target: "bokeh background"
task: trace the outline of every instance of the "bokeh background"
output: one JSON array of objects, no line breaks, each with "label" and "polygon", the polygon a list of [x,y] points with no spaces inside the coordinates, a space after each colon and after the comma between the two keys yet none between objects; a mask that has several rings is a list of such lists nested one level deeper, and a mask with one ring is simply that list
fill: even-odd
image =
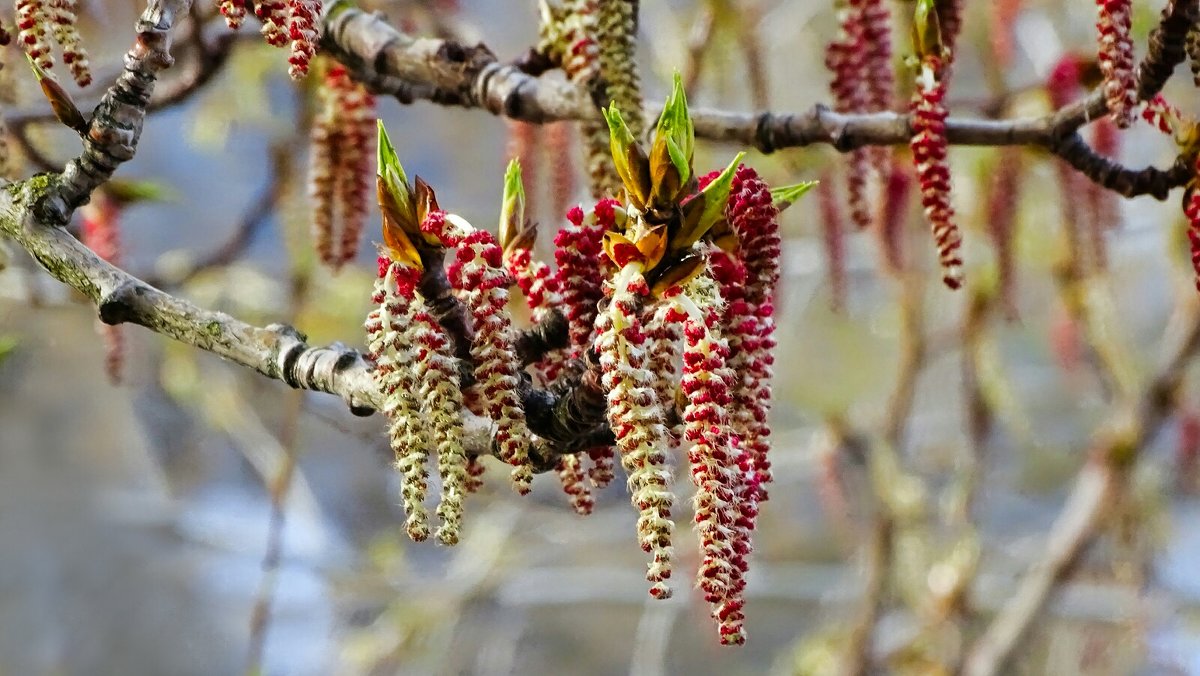
[{"label": "bokeh background", "polygon": [[[666,603],[647,599],[631,509],[620,481],[601,493],[593,516],[577,517],[552,476],[538,477],[532,497],[516,497],[494,468],[487,487],[469,500],[463,544],[451,549],[406,540],[381,419],[354,419],[333,397],[303,394],[131,326],[123,384],[108,383],[93,310],[13,249],[0,276],[0,674],[226,674],[257,667],[265,674],[696,674],[829,673],[859,609],[872,489],[863,460],[833,444],[832,420],[868,435],[878,432],[898,376],[902,320],[900,284],[880,270],[877,242],[871,232],[848,235],[846,307],[833,312],[816,199],[808,198],[782,216],[786,236],[773,419],[776,483],[762,512],[750,580],[746,647],[721,648],[703,602],[686,587],[695,559],[692,535],[680,526],[677,596]],[[898,541],[872,654],[890,670],[929,674],[908,648],[930,642],[921,608],[937,565],[964,551],[979,553],[964,632],[978,632],[1045,544],[1045,535],[1095,435],[1114,415],[1112,389],[1065,307],[1055,267],[1064,258],[1062,196],[1053,159],[1026,151],[1017,205],[1017,318],[989,318],[980,363],[995,424],[985,443],[973,527],[945,518],[967,450],[960,333],[967,299],[994,286],[995,261],[984,230],[995,149],[954,149],[954,201],[965,229],[970,291],[950,294],[929,270],[934,255],[918,212],[907,214],[908,258],[922,276],[916,292],[930,349],[919,379],[895,482],[918,481],[924,508]],[[292,321],[318,342],[360,344],[374,270],[371,246],[335,277],[314,263],[309,244],[304,178],[312,85],[287,81],[284,54],[245,39],[219,77],[187,102],[148,119],[137,157],[119,175],[167,185],[166,201],[131,207],[123,214],[126,268],[192,300],[254,322]],[[1052,602],[1021,651],[1014,673],[1095,674],[1200,673],[1200,522],[1193,433],[1200,395],[1190,377],[1179,410],[1145,453],[1118,519]],[[1088,283],[1099,328],[1131,382],[1142,382],[1158,362],[1172,323],[1196,309],[1176,193],[1164,204],[1148,198],[1117,202],[1119,226],[1106,232],[1109,266]],[[742,23],[757,32],[772,109],[800,111],[828,98],[822,50],[836,27],[829,2],[720,2],[694,105],[750,110]],[[1013,25],[1014,61],[999,73],[991,57],[988,3],[971,3],[949,104],[956,114],[1038,114],[1048,108],[1040,86],[1065,51],[1093,49],[1093,5],[1029,0]],[[509,128],[487,113],[381,100],[378,106],[407,167],[436,186],[442,204],[483,225],[495,221]],[[419,32],[446,30],[486,43],[504,59],[518,56],[536,39],[533,3],[473,0],[439,17],[449,3],[380,2],[377,7]],[[707,1],[642,2],[640,54],[648,101],[661,100],[671,71],[686,64],[692,25]],[[82,29],[99,73],[113,73],[141,4],[130,0],[91,0]],[[775,185],[813,179],[843,166],[842,157],[822,146],[748,158]],[[1121,158],[1131,166],[1171,161],[1171,142],[1144,125],[1122,136]],[[49,128],[28,134],[39,149],[60,163],[77,150],[68,133]],[[222,265],[197,271],[192,267],[241,231],[248,237]],[[700,143],[697,166],[723,166],[738,148]],[[1137,2],[1136,29],[1141,45],[1161,3]],[[274,184],[282,196],[251,228],[244,223]],[[294,461],[281,512],[271,507],[281,473]],[[18,67],[23,107],[38,107],[31,79]],[[1176,81],[1167,92],[1186,108],[1191,84]],[[543,232],[558,223],[542,196]],[[898,51],[906,51],[906,28],[897,22]],[[251,621],[269,598],[269,621]],[[214,21],[204,31],[211,39],[225,30]]]}]

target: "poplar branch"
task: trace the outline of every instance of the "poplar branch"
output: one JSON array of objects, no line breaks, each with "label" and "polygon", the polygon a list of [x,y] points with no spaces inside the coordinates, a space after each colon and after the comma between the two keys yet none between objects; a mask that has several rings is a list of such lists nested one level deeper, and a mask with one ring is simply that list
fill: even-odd
[{"label": "poplar branch", "polygon": [[61,175],[57,177],[55,189],[47,192],[45,205],[51,221],[65,224],[74,209],[87,202],[92,192],[109,179],[121,164],[133,158],[158,74],[172,64],[170,32],[177,19],[187,14],[191,4],[190,0],[150,0],[136,24],[135,43],[125,55],[124,70],[102,98],[83,137],[84,151],[80,156],[69,161]]},{"label": "poplar branch", "polygon": [[[379,94],[394,96],[404,104],[423,98],[439,104],[483,108],[494,114],[533,123],[567,120],[601,121],[599,111],[586,90],[569,82],[532,75],[522,63],[504,64],[483,44],[468,47],[449,40],[413,37],[388,24],[380,15],[364,12],[341,0],[330,5],[323,22],[323,49],[347,66],[354,77]],[[1148,194],[1160,199],[1189,180],[1177,163],[1169,169],[1125,167],[1096,154],[1077,134],[1078,130],[1106,113],[1104,95],[1098,88],[1084,98],[1053,113],[1041,116],[998,120],[951,116],[945,124],[949,144],[991,146],[1019,145],[1042,148],[1062,158],[1092,180],[1127,197]],[[821,103],[802,113],[748,113],[697,109],[692,111],[696,135],[709,140],[735,143],[767,153],[786,148],[826,143],[842,153],[866,146],[907,144],[913,135],[909,116],[890,112],[858,114],[838,113]],[[1185,55],[1183,46],[1188,28],[1200,18],[1197,0],[1174,0],[1164,8],[1161,21],[1149,37],[1146,57],[1138,67],[1138,95],[1143,101],[1157,94]]]},{"label": "poplar branch", "polygon": [[[0,192],[0,232],[25,249],[50,275],[80,292],[95,304],[100,320],[108,324],[133,323],[180,342],[198,347],[292,387],[338,395],[356,415],[369,416],[382,407],[383,399],[371,374],[373,366],[363,353],[338,343],[314,348],[296,328],[279,323],[260,328],[220,312],[205,309],[164,292],[105,261],[65,231],[71,212],[90,197],[91,192],[107,181],[120,164],[133,158],[143,121],[151,105],[156,75],[171,64],[169,34],[177,18],[188,14],[188,0],[151,0],[137,24],[137,40],[126,56],[124,72],[102,97],[84,139],[84,151],[59,174],[40,174],[22,182],[5,184]],[[598,388],[589,375],[594,369],[571,366],[580,376],[557,384],[552,392],[528,387],[524,398],[532,430],[557,445],[551,453],[573,452],[608,434],[602,408],[577,405],[577,401],[592,401]],[[463,371],[470,373],[471,326],[445,275],[441,250],[428,252],[421,289],[441,323],[454,338]],[[467,432],[464,444],[472,455],[494,454],[491,421],[464,412]],[[527,333],[531,351],[553,349],[566,340],[560,322],[552,321]]]}]

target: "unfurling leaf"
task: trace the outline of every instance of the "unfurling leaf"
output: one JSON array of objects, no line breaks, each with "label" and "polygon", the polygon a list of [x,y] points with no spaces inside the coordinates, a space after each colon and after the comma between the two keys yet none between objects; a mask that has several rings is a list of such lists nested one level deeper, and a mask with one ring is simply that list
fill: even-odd
[{"label": "unfurling leaf", "polygon": [[783,211],[794,203],[802,196],[818,184],[818,181],[808,181],[796,184],[774,188],[770,192],[773,204],[777,210]]},{"label": "unfurling leaf", "polygon": [[610,147],[616,170],[622,181],[632,205],[639,210],[645,210],[651,194],[651,179],[649,158],[625,123],[614,102],[608,109],[602,109],[610,131]]},{"label": "unfurling leaf", "polygon": [[419,232],[419,223],[414,194],[394,147],[381,120],[378,120],[377,163],[377,190],[381,209],[394,220],[397,225],[410,233]]},{"label": "unfurling leaf", "polygon": [[741,151],[730,164],[697,195],[684,205],[680,231],[671,237],[671,251],[686,249],[706,235],[711,229],[724,219],[735,172],[745,154]]},{"label": "unfurling leaf", "polygon": [[525,221],[526,199],[523,184],[520,162],[514,158],[509,164],[505,175],[504,188],[499,226],[499,243],[503,250],[527,249],[532,246],[536,235],[536,229]]},{"label": "unfurling leaf", "polygon": [[636,240],[617,231],[608,231],[604,233],[603,247],[606,254],[619,268],[635,262],[641,263],[644,270],[651,270],[661,261],[666,252],[666,245],[665,226],[657,226],[643,233]]},{"label": "unfurling leaf", "polygon": [[656,128],[654,141],[649,155],[653,198],[657,206],[663,207],[675,202],[692,175],[691,165],[694,152],[695,136],[680,75],[676,72],[672,92],[665,103]]}]

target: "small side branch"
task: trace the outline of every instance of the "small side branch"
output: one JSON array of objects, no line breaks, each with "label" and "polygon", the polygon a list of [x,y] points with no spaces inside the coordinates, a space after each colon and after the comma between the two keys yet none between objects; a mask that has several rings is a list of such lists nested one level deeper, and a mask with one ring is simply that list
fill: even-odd
[{"label": "small side branch", "polygon": [[[423,98],[441,104],[484,108],[494,114],[533,123],[567,120],[601,121],[598,110],[585,90],[569,83],[532,76],[527,64],[503,64],[483,45],[468,47],[446,40],[415,38],[399,31],[377,15],[366,13],[341,1],[331,4],[323,24],[323,47],[377,93],[394,96],[404,103]],[[1085,98],[1049,115],[1003,120],[951,117],[945,122],[948,142],[955,145],[1038,146],[1058,155],[1099,184],[1129,197],[1147,194],[1163,200],[1170,189],[1184,184],[1188,178],[1179,167],[1130,169],[1099,156],[1077,137],[1077,130],[1106,113],[1103,93],[1097,89]],[[908,116],[894,113],[841,114],[819,103],[804,113],[745,113],[709,110],[692,111],[697,137],[755,148],[765,153],[792,147],[825,143],[844,153],[865,146],[905,144],[913,134]],[[1138,71],[1138,95],[1144,100],[1156,95],[1184,56],[1183,46],[1188,27],[1198,21],[1198,0],[1175,0],[1164,9],[1161,22],[1151,34],[1147,54]]]},{"label": "small side branch", "polygon": [[151,0],[137,23],[135,44],[125,55],[125,68],[115,84],[109,88],[96,109],[84,139],[84,153],[69,162],[58,181],[57,189],[47,194],[50,199],[47,203],[52,222],[65,223],[71,212],[87,201],[92,191],[108,180],[119,165],[133,158],[158,73],[172,64],[170,32],[178,17],[186,15],[190,7],[190,0]]}]

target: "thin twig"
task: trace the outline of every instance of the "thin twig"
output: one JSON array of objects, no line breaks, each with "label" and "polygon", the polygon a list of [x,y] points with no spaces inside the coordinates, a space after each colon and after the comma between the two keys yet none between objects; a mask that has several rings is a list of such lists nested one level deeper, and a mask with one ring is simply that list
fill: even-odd
[{"label": "thin twig", "polygon": [[286,523],[286,504],[297,465],[297,449],[299,421],[304,411],[305,394],[301,391],[292,391],[286,399],[284,413],[278,436],[280,446],[284,452],[283,460],[275,476],[269,482],[270,509],[266,545],[261,565],[262,573],[251,614],[246,673],[248,676],[262,674],[266,640],[272,617],[271,613],[278,582],[279,567],[282,560],[284,527]]},{"label": "thin twig", "polygon": [[[1200,350],[1200,314],[1193,309],[1190,324],[1179,344],[1141,393],[1130,421],[1118,431],[1106,430],[1095,443],[1093,454],[1082,470],[1048,536],[1046,549],[1038,560],[1028,568],[1008,602],[1002,607],[984,633],[969,650],[962,672],[967,676],[990,676],[1003,670],[1021,640],[1041,613],[1052,593],[1067,576],[1076,561],[1098,536],[1104,515],[1124,486],[1130,470],[1144,447],[1152,440],[1173,410],[1178,388],[1189,364]],[[1113,418],[1129,415],[1120,407]]]},{"label": "thin twig", "polygon": [[[342,0],[330,4],[323,22],[323,46],[350,69],[354,77],[378,93],[391,95],[405,103],[424,98],[439,104],[483,108],[495,114],[535,123],[566,119],[599,121],[600,114],[587,92],[568,82],[531,76],[518,65],[501,63],[485,45],[467,46],[444,40],[414,38],[397,30],[377,15],[362,12]],[[1024,145],[1040,147],[1054,153],[1098,183],[1125,196],[1148,194],[1160,199],[1190,179],[1189,169],[1180,162],[1168,169],[1129,169],[1097,155],[1078,135],[1078,129],[1105,114],[1106,102],[1099,88],[1085,98],[1048,115],[1002,120],[952,117],[946,120],[946,136],[951,145]],[[908,143],[913,133],[908,116],[894,113],[840,114],[819,103],[805,113],[744,113],[704,110],[693,110],[696,135],[710,140],[732,142],[768,153],[777,149],[826,143],[843,152],[870,145],[898,145]],[[1162,21],[1152,33],[1138,76],[1138,94],[1144,101],[1157,93],[1184,56],[1183,45],[1187,30],[1197,19],[1197,0],[1177,0],[1164,8]]]}]

